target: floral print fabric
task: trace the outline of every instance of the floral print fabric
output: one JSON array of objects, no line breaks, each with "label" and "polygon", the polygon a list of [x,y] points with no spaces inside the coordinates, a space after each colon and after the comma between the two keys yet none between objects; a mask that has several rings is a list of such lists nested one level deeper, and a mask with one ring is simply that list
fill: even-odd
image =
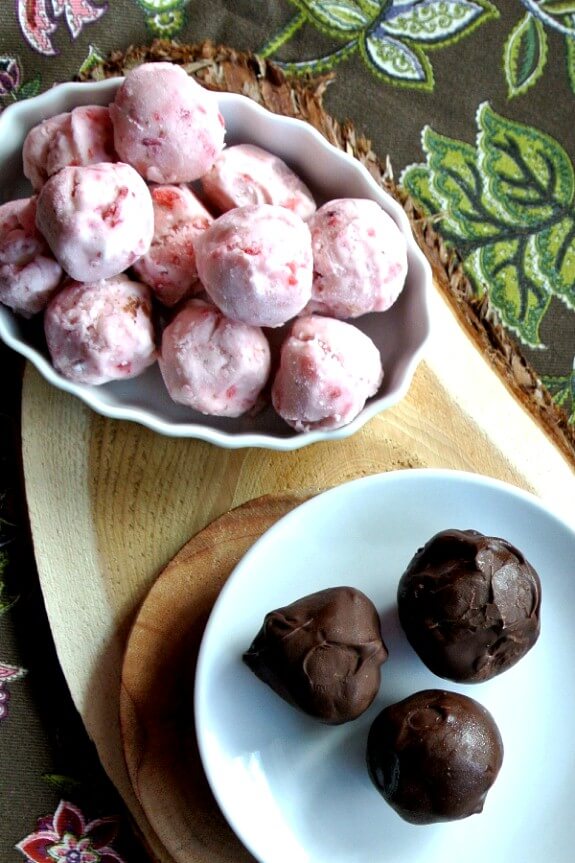
[{"label": "floral print fabric", "polygon": [[[115,0],[13,0],[2,4],[0,36],[0,109],[95,67],[108,52],[161,37],[196,42],[208,39],[262,54],[293,75],[336,75],[325,91],[325,107],[338,118],[350,118],[383,159],[388,155],[399,179],[451,248],[458,252],[477,295],[487,293],[501,320],[541,376],[553,396],[575,424],[575,142],[572,119],[575,108],[575,2],[569,0]],[[103,795],[91,802],[85,788],[94,785],[94,774],[68,776],[50,738],[38,744],[38,730],[54,712],[47,704],[35,706],[39,677],[48,678],[47,692],[60,672],[54,655],[51,673],[23,661],[9,632],[22,625],[21,614],[0,581],[0,766],[4,777],[0,787],[0,858],[95,863],[122,859],[107,815],[118,810],[118,801],[101,776]],[[37,769],[24,778],[12,751],[17,742],[37,758]],[[63,693],[57,699],[58,719],[75,714]],[[72,747],[78,745],[58,730],[57,739]],[[0,552],[12,553],[8,544]]]},{"label": "floral print fabric", "polygon": [[87,823],[82,811],[76,806],[62,800],[53,815],[39,819],[38,829],[19,842],[16,847],[30,863],[125,863],[109,844],[115,839],[117,831],[117,821],[111,818],[99,819]]}]

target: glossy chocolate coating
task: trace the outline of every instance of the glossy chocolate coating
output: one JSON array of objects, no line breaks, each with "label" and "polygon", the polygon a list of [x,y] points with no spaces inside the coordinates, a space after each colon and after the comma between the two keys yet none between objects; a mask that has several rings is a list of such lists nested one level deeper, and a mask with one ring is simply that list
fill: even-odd
[{"label": "glossy chocolate coating", "polygon": [[424,690],[382,710],[373,723],[368,736],[367,761],[370,777],[381,794],[402,818],[414,824],[423,824],[461,819],[482,811],[487,793],[495,780],[502,764],[503,746],[499,731],[490,713],[473,699],[455,693],[438,690]]},{"label": "glossy chocolate coating", "polygon": [[335,587],[306,596],[289,605],[266,614],[263,625],[243,659],[252,671],[286,701],[327,724],[340,724],[356,718],[368,708],[380,687],[380,665],[387,659],[388,653],[381,637],[379,616],[372,602],[361,591],[348,587]]},{"label": "glossy chocolate coating", "polygon": [[503,539],[485,536],[476,531],[446,530],[435,535],[416,553],[399,582],[398,593],[398,610],[401,623],[411,645],[428,668],[440,677],[459,682],[473,683],[487,680],[508,669],[524,656],[536,642],[540,629],[541,584],[538,575],[519,550]]}]

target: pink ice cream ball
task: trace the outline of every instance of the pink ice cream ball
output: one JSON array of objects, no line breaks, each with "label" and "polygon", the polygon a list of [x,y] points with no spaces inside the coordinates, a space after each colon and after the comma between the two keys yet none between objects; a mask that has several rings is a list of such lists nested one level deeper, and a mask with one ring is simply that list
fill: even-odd
[{"label": "pink ice cream ball", "polygon": [[104,163],[85,167],[66,167],[49,179],[38,196],[37,213],[37,225],[63,269],[75,280],[90,282],[110,278],[125,270],[148,251],[153,237],[154,219],[152,200],[147,184],[131,166],[120,163]]},{"label": "pink ice cream ball", "polygon": [[53,365],[64,377],[78,383],[98,385],[111,381],[136,377],[156,360],[156,353],[150,289],[122,274],[109,279],[90,283],[68,282],[47,306],[44,322],[46,339]]},{"label": "pink ice cream ball", "polygon": [[304,310],[304,314],[316,312],[339,318],[353,318],[371,312],[388,310],[393,304],[403,289],[407,272],[407,251],[405,238],[393,220],[374,200],[349,198],[332,200],[321,206],[308,222],[311,231],[314,263],[314,274],[311,300]]},{"label": "pink ice cream ball", "polygon": [[226,148],[220,153],[211,169],[202,177],[201,184],[208,203],[222,212],[238,207],[254,204],[272,204],[290,209],[304,220],[308,219],[316,210],[316,204],[310,191],[300,178],[278,157],[257,146],[245,144],[241,144]]},{"label": "pink ice cream ball", "polygon": [[173,400],[186,405],[204,414],[231,417],[239,417],[254,407],[270,373],[270,347],[261,329],[229,319],[214,306],[199,300],[190,300],[163,332],[159,364],[168,392]]},{"label": "pink ice cream ball", "polygon": [[37,192],[41,189],[49,177],[68,166],[84,166],[106,162],[113,162],[119,160],[114,149],[112,124],[108,107],[91,105],[74,108],[71,112],[58,115],[44,121],[30,130],[23,144],[23,172]]},{"label": "pink ice cream ball", "polygon": [[154,234],[150,250],[132,266],[139,278],[151,287],[158,300],[166,306],[173,306],[184,298],[203,290],[197,272],[193,241],[213,222],[213,217],[187,186],[162,185],[150,187],[154,212]]},{"label": "pink ice cream ball", "polygon": [[190,182],[200,177],[209,170],[224,144],[225,126],[223,118],[219,111],[216,96],[199,85],[181,67],[165,62],[144,64],[129,72],[110,106],[110,112],[114,128],[115,147],[121,159],[130,164],[148,181],[163,184]]},{"label": "pink ice cream ball", "polygon": [[382,381],[383,373],[379,351],[371,339],[354,326],[340,320],[318,316],[307,316],[295,320],[288,337],[281,348],[280,365],[272,385],[272,403],[278,414],[298,432],[320,429],[336,429],[349,423],[359,414],[368,398],[376,393]]},{"label": "pink ice cream ball", "polygon": [[62,280],[63,274],[61,267],[53,257],[44,239],[38,231],[35,224],[36,210],[36,197],[7,202],[0,207],[0,302],[10,307],[17,313],[25,317],[29,317],[42,311]]},{"label": "pink ice cream ball", "polygon": [[231,210],[221,216],[197,238],[195,245],[198,274],[206,291],[215,304],[230,318],[257,326],[277,327],[283,324],[303,309],[311,297],[312,267],[311,238],[307,225],[301,218],[285,208],[265,204],[248,206]]}]

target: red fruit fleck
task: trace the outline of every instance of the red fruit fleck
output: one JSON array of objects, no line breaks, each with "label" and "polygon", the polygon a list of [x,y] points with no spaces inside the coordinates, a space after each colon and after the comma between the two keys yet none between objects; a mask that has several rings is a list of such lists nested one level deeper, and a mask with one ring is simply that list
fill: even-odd
[{"label": "red fruit fleck", "polygon": [[113,203],[106,208],[102,212],[102,218],[104,222],[108,223],[111,227],[115,227],[118,222],[118,203]]},{"label": "red fruit fleck", "polygon": [[121,201],[127,197],[128,193],[128,187],[121,187],[118,191],[116,201],[109,205],[107,208],[103,209],[101,213],[103,221],[110,225],[112,228],[117,226],[122,220],[120,216],[121,208]]},{"label": "red fruit fleck", "polygon": [[392,280],[397,277],[400,273],[402,268],[401,263],[397,262],[390,265],[385,281],[386,283]]},{"label": "red fruit fleck", "polygon": [[307,378],[312,380],[317,377],[317,369],[316,365],[314,361],[311,357],[304,357],[301,359],[300,368],[303,376]]},{"label": "red fruit fleck", "polygon": [[288,284],[293,286],[297,284],[298,280],[296,275],[297,271],[297,264],[293,261],[287,263],[287,267],[290,271],[291,275],[288,278]]},{"label": "red fruit fleck", "polygon": [[230,386],[226,391],[226,397],[229,399],[233,399],[235,396],[237,391],[237,387],[235,386]]},{"label": "red fruit fleck", "polygon": [[167,209],[172,209],[179,199],[179,195],[177,191],[165,188],[156,188],[152,190],[152,197],[157,204]]}]

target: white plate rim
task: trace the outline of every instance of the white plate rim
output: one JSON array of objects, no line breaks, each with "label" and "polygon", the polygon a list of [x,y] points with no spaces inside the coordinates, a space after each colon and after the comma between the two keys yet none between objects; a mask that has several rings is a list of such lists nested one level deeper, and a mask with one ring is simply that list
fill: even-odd
[{"label": "white plate rim", "polygon": [[531,492],[500,479],[468,471],[442,468],[408,468],[377,473],[355,479],[326,490],[303,502],[281,518],[258,538],[234,568],[219,594],[208,619],[201,642],[198,656],[194,686],[194,720],[198,747],[204,771],[213,794],[225,818],[242,843],[260,863],[274,863],[270,860],[260,858],[238,820],[227,811],[211,766],[204,717],[204,694],[208,685],[206,678],[211,632],[216,627],[220,609],[226,604],[227,594],[234,588],[238,578],[246,579],[253,559],[261,553],[263,549],[274,544],[276,536],[282,533],[286,525],[302,517],[302,509],[311,520],[315,508],[325,506],[325,499],[337,500],[348,493],[349,487],[365,487],[382,483],[402,482],[405,476],[416,481],[420,476],[432,481],[451,481],[497,491],[533,507],[543,515],[557,521],[571,536],[575,547],[575,519],[571,522],[557,509]]}]

